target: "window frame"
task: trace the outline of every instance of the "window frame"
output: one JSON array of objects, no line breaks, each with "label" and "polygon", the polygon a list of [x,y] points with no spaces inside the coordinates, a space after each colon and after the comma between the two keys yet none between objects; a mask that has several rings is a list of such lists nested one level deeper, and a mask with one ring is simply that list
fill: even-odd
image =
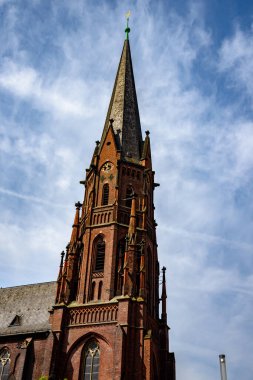
[{"label": "window frame", "polygon": [[103,186],[102,190],[102,194],[101,205],[104,206],[108,205],[109,203],[109,195],[110,191],[109,187],[109,183],[105,183]]},{"label": "window frame", "polygon": [[94,247],[95,259],[94,268],[93,272],[104,272],[105,256],[105,251],[106,245],[104,240],[102,236],[99,236],[95,241]]},{"label": "window frame", "polygon": [[126,207],[131,208],[132,202],[132,197],[134,192],[133,187],[129,185],[130,186],[127,186],[126,190],[125,205]]},{"label": "window frame", "polygon": [[[0,351],[0,380],[6,380],[9,378],[10,370],[11,357],[9,349],[7,347],[3,347]],[[7,367],[7,371],[6,373],[6,369]]]},{"label": "window frame", "polygon": [[[82,371],[81,380],[97,380],[99,379],[100,359],[100,347],[98,341],[94,339],[89,341],[85,344],[83,351],[82,360]],[[97,368],[97,372],[94,372],[94,358],[98,358],[97,363],[98,361]],[[90,360],[89,362],[90,364],[91,365],[87,366],[87,358],[91,359]],[[87,370],[88,366],[89,367],[91,368]]]}]

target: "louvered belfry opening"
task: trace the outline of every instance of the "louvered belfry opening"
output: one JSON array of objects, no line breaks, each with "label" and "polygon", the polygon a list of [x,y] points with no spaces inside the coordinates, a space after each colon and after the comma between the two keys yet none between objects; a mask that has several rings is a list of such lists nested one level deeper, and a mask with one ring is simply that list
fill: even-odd
[{"label": "louvered belfry opening", "polygon": [[104,266],[105,250],[105,243],[102,238],[99,238],[96,244],[96,256],[95,271],[102,271],[104,270]]},{"label": "louvered belfry opening", "polygon": [[102,199],[102,205],[108,205],[109,201],[109,184],[104,184],[103,188]]}]

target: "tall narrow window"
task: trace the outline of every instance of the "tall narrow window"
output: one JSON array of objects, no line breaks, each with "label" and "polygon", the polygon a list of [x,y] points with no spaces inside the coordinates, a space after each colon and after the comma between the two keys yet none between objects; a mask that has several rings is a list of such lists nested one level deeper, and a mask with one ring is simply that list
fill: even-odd
[{"label": "tall narrow window", "polygon": [[152,313],[152,305],[151,307],[152,299],[152,281],[153,277],[152,272],[152,253],[150,248],[149,246],[147,250],[146,263],[146,289],[147,297],[146,295],[147,304],[147,308],[149,313]]},{"label": "tall narrow window", "polygon": [[102,205],[108,205],[109,199],[109,185],[107,182],[105,185],[104,183],[102,194]]},{"label": "tall narrow window", "polygon": [[95,271],[103,271],[104,269],[105,248],[105,243],[102,238],[99,238],[96,243],[95,248],[96,254]]},{"label": "tall narrow window", "polygon": [[99,282],[98,293],[98,300],[101,300],[102,295],[102,291],[103,283],[102,281]]},{"label": "tall narrow window", "polygon": [[94,300],[95,293],[95,289],[96,285],[95,281],[92,282],[91,296],[91,300]]},{"label": "tall narrow window", "polygon": [[84,371],[83,373],[84,375],[82,379],[85,380],[98,380],[99,376],[99,366],[100,352],[99,347],[96,341],[91,341],[87,346],[84,353]]},{"label": "tall narrow window", "polygon": [[10,354],[7,348],[4,348],[4,349],[0,351],[0,379],[2,380],[6,380],[9,378],[10,364]]},{"label": "tall narrow window", "polygon": [[130,187],[127,187],[126,194],[126,204],[125,202],[126,207],[131,207],[132,201],[133,190],[132,187],[128,186]]}]

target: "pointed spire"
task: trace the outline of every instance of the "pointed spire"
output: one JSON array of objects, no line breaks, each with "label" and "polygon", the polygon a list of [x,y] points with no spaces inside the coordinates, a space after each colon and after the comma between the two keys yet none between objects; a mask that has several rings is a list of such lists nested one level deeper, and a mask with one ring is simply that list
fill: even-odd
[{"label": "pointed spire", "polygon": [[167,323],[167,318],[166,301],[167,297],[166,288],[166,276],[165,278],[166,267],[163,267],[162,270],[163,274],[162,285],[162,294],[161,298],[162,302],[162,313],[161,317],[163,322]]},{"label": "pointed spire", "polygon": [[109,120],[114,118],[113,129],[115,134],[119,136],[119,148],[122,152],[122,157],[126,159],[130,158],[131,159],[139,160],[141,155],[142,141],[142,137],[139,113],[132,64],[129,40],[127,38],[124,42],[123,49],[117,73],[113,90],[109,107],[101,140],[100,149],[101,148],[110,124]]}]

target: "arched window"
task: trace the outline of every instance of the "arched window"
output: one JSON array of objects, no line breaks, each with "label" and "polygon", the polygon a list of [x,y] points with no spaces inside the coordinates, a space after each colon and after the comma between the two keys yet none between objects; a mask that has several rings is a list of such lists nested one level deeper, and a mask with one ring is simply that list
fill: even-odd
[{"label": "arched window", "polygon": [[82,380],[98,380],[99,378],[99,368],[100,352],[99,347],[96,341],[89,342],[84,352],[84,368]]},{"label": "arched window", "polygon": [[104,269],[105,248],[105,243],[101,237],[97,240],[97,241],[95,245],[96,263],[95,261],[95,271],[103,271]]},{"label": "arched window", "polygon": [[10,354],[7,348],[2,348],[4,349],[0,351],[0,379],[2,380],[6,380],[9,378],[10,364]]},{"label": "arched window", "polygon": [[108,205],[109,199],[109,185],[107,182],[105,185],[104,183],[102,194],[102,205]]}]

